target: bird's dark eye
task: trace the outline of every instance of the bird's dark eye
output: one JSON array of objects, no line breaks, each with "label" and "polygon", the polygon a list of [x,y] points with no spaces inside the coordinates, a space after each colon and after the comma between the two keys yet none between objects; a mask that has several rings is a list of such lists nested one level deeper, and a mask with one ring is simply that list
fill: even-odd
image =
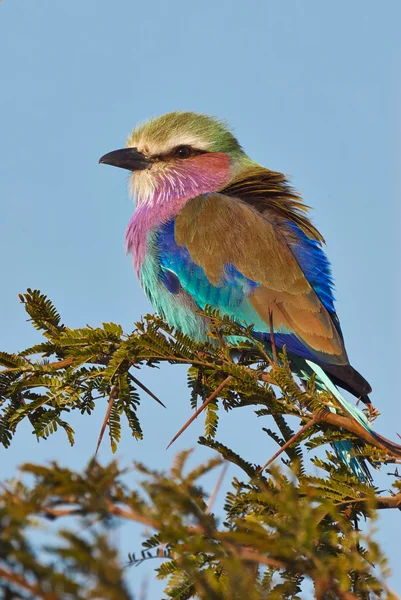
[{"label": "bird's dark eye", "polygon": [[191,147],[182,145],[183,146],[179,146],[175,149],[174,154],[175,156],[181,159],[185,159],[191,157],[193,153]]}]

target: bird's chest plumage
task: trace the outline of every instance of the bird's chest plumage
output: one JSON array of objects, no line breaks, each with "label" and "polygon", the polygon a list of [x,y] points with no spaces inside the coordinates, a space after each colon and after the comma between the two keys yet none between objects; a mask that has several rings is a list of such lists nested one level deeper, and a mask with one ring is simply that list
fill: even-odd
[{"label": "bird's chest plumage", "polygon": [[172,219],[167,225],[163,224],[147,228],[146,216],[140,214],[138,218],[133,217],[127,230],[126,239],[127,248],[132,254],[134,266],[146,296],[159,314],[171,325],[196,340],[201,341],[206,339],[207,326],[203,318],[198,315],[199,307],[193,299],[180,284],[178,279],[173,271],[166,267],[166,257],[168,253],[172,262],[175,258],[174,249],[169,242],[166,230],[174,223]]},{"label": "bird's chest plumage", "polygon": [[[204,319],[199,316],[199,310],[208,305],[234,317],[248,320],[244,302],[256,284],[242,275],[231,265],[227,264],[219,281],[214,284],[209,280],[203,267],[195,262],[186,247],[177,243],[175,235],[175,215],[164,222],[155,225],[151,223],[146,210],[142,209],[134,214],[127,229],[126,241],[128,250],[132,253],[134,266],[146,295],[159,314],[171,325],[198,340],[205,340],[207,325]],[[256,323],[257,316],[252,314],[251,322]]]}]

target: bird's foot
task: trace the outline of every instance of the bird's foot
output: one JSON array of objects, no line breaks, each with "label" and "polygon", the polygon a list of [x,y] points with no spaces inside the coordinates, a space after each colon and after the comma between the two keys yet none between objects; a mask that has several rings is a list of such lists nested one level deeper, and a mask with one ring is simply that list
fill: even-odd
[{"label": "bird's foot", "polygon": [[377,418],[380,414],[379,410],[373,406],[373,405],[371,402],[366,405],[366,408],[368,412],[368,416],[370,420],[373,420]]}]

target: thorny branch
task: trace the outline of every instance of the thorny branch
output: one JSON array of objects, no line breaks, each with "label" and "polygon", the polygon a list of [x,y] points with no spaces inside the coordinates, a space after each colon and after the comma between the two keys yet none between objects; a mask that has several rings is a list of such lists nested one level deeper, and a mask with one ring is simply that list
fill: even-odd
[{"label": "thorny branch", "polygon": [[[140,512],[133,509],[129,506],[120,506],[111,501],[106,501],[106,510],[112,515],[123,519],[133,521],[155,529],[160,529],[160,523],[144,515]],[[75,515],[87,516],[87,509],[78,506],[79,502],[79,498],[60,498],[58,504],[66,506],[73,504],[74,508],[59,508],[52,506],[43,506],[41,510],[44,517],[53,519],[68,516],[77,516]],[[377,509],[387,509],[396,508],[401,509],[401,492],[393,496],[375,496],[373,503]],[[355,500],[346,500],[343,504],[362,504],[367,503],[371,506],[372,502],[371,497],[367,498],[362,497]],[[190,532],[206,534],[206,531],[201,529],[198,525],[188,529]]]},{"label": "thorny branch", "polygon": [[[321,407],[318,411],[311,415],[315,423],[325,423],[347,431],[355,435],[372,446],[379,448],[389,454],[388,458],[388,462],[396,462],[397,459],[401,459],[401,448],[394,443],[391,451],[392,457],[389,453],[389,447],[384,443],[389,441],[378,435],[373,436],[362,427],[357,421],[350,417],[335,413]],[[168,360],[196,366],[203,368],[211,368],[216,366],[212,361],[206,360],[197,360],[193,358],[183,358],[171,356],[166,358]],[[252,368],[248,367],[243,367],[251,377],[256,378],[271,385],[276,383],[271,371],[269,373],[263,372],[259,372]],[[65,359],[46,364],[46,368],[52,371],[56,371],[73,366],[75,362],[73,356]],[[182,433],[203,409],[222,389],[219,388],[198,410],[183,427],[169,445]],[[162,402],[140,382],[129,373],[129,376],[154,399],[164,406]],[[108,361],[104,358],[98,357],[90,363],[107,365]],[[158,360],[166,360],[165,356],[155,354],[149,359]],[[224,365],[222,365],[221,373],[224,375]],[[26,386],[29,387],[29,379],[26,379]]]},{"label": "thorny branch", "polygon": [[[192,558],[199,559],[199,571],[191,571],[192,579],[184,585],[185,593],[198,582],[205,557],[214,556],[215,563],[224,569],[226,560],[237,566],[258,565],[269,571],[281,570],[296,582],[306,574],[314,580],[317,599],[322,600],[329,593],[342,600],[361,598],[352,584],[352,568],[361,578],[363,589],[385,589],[370,568],[381,555],[369,540],[366,549],[358,550],[369,539],[354,526],[352,519],[374,516],[374,509],[401,509],[401,490],[396,481],[394,495],[374,495],[374,489],[358,482],[328,454],[328,463],[315,458],[317,466],[326,471],[325,477],[318,478],[307,475],[300,443],[307,438],[311,449],[333,440],[356,439],[367,443],[357,445],[358,454],[374,462],[397,462],[401,457],[401,447],[374,433],[367,432],[346,410],[329,411],[330,395],[317,392],[312,381],[302,388],[292,376],[285,352],[273,361],[249,331],[214,312],[206,316],[216,328],[210,344],[199,344],[172,330],[157,317],[146,317],[130,335],[124,334],[120,326],[110,323],[98,328],[69,329],[64,326],[51,303],[38,292],[30,292],[23,297],[36,328],[44,332],[45,341],[18,354],[0,353],[0,390],[3,402],[0,435],[3,445],[8,446],[20,421],[28,416],[38,437],[46,437],[62,426],[72,438],[71,428],[61,417],[63,412],[77,409],[90,414],[99,396],[109,401],[98,445],[109,422],[111,441],[119,439],[121,430],[119,418],[125,415],[132,431],[140,440],[142,433],[136,411],[140,401],[138,387],[160,404],[160,400],[129,371],[133,368],[156,367],[162,362],[189,366],[188,383],[192,391],[192,407],[199,396],[204,401],[174,439],[219,395],[226,410],[247,406],[257,407],[258,416],[273,417],[281,435],[265,429],[280,447],[263,469],[286,449],[289,459],[285,461],[295,478],[278,477],[279,469],[273,466],[263,475],[257,465],[249,463],[234,451],[213,439],[214,431],[209,422],[208,437],[199,439],[199,443],[217,451],[223,459],[237,465],[246,475],[246,481],[232,480],[234,492],[227,495],[224,509],[228,519],[220,528],[211,508],[224,473],[220,477],[208,502],[196,479],[208,470],[203,464],[192,478],[183,473],[179,458],[168,475],[148,471],[143,465],[139,472],[148,476],[144,497],[132,490],[128,492],[111,477],[90,469],[83,479],[58,467],[44,475],[45,467],[32,465],[30,471],[41,483],[33,491],[21,484],[21,500],[27,511],[26,522],[37,516],[51,520],[70,516],[108,527],[109,516],[137,523],[156,532],[149,540],[149,548],[175,548],[173,557],[184,576]],[[349,592],[340,588],[336,557],[322,577],[320,547],[294,548],[306,531],[333,556],[339,551],[347,563],[343,575],[350,584]],[[13,584],[45,600],[53,600],[53,596],[25,586],[17,570]],[[247,343],[235,348],[227,341],[231,336],[252,339],[251,349]],[[295,435],[287,422],[288,415],[300,419],[302,427]],[[0,508],[6,516],[15,509],[4,494]],[[277,547],[286,537],[289,545],[286,552],[277,551]],[[6,563],[0,578],[11,582]],[[364,574],[374,579],[363,581]],[[46,361],[55,355],[59,360]],[[29,358],[39,354],[43,359]],[[203,580],[203,589],[210,589]]]}]

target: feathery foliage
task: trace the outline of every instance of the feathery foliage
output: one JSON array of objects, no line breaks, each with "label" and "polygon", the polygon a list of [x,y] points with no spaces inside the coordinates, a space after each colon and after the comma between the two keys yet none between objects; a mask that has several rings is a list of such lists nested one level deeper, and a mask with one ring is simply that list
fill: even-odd
[{"label": "feathery foliage", "polygon": [[[187,598],[222,599],[302,598],[302,585],[308,580],[318,600],[344,599],[397,598],[386,586],[388,566],[371,530],[361,526],[365,520],[375,521],[377,510],[401,507],[401,484],[396,470],[391,491],[383,496],[375,487],[359,482],[329,450],[324,457],[319,447],[332,441],[353,440],[360,455],[375,468],[398,461],[399,457],[371,439],[350,415],[330,412],[331,396],[315,389],[313,380],[304,388],[291,374],[285,353],[276,365],[260,346],[252,342],[254,350],[249,352],[252,328],[245,328],[207,308],[204,313],[211,323],[210,343],[198,344],[167,326],[158,316],[147,316],[127,335],[118,324],[104,323],[101,327],[67,328],[49,299],[38,291],[29,290],[20,298],[34,326],[46,340],[16,354],[0,352],[0,441],[5,448],[18,441],[16,435],[22,420],[29,420],[34,435],[43,440],[63,429],[72,445],[77,434],[67,421],[72,411],[90,415],[99,401],[107,407],[105,421],[113,453],[127,428],[138,441],[143,437],[137,410],[143,393],[151,393],[131,371],[167,363],[188,365],[188,400],[193,408],[211,398],[205,409],[205,434],[197,442],[215,452],[214,457],[190,470],[188,466],[189,451],[178,454],[169,472],[157,472],[138,462],[131,468],[136,474],[134,487],[126,485],[126,473],[114,461],[103,467],[93,458],[81,474],[54,463],[49,466],[22,464],[20,477],[4,483],[0,491],[0,577],[2,598],[79,598],[135,598],[126,585],[124,567],[155,559],[156,576],[166,582],[165,597],[183,600]],[[219,411],[238,409],[253,406],[265,432],[284,453],[264,471],[218,440]],[[213,513],[213,499],[203,487],[203,477],[224,463],[236,465],[237,473],[227,491],[223,515]],[[118,524],[135,522],[148,532],[141,551],[134,548],[128,558],[120,558],[108,532]],[[34,543],[36,528],[53,527],[61,518],[64,529],[57,529],[57,544],[40,547]],[[290,417],[309,427],[291,443],[294,432],[286,418]],[[240,348],[226,340],[241,337]]]}]

